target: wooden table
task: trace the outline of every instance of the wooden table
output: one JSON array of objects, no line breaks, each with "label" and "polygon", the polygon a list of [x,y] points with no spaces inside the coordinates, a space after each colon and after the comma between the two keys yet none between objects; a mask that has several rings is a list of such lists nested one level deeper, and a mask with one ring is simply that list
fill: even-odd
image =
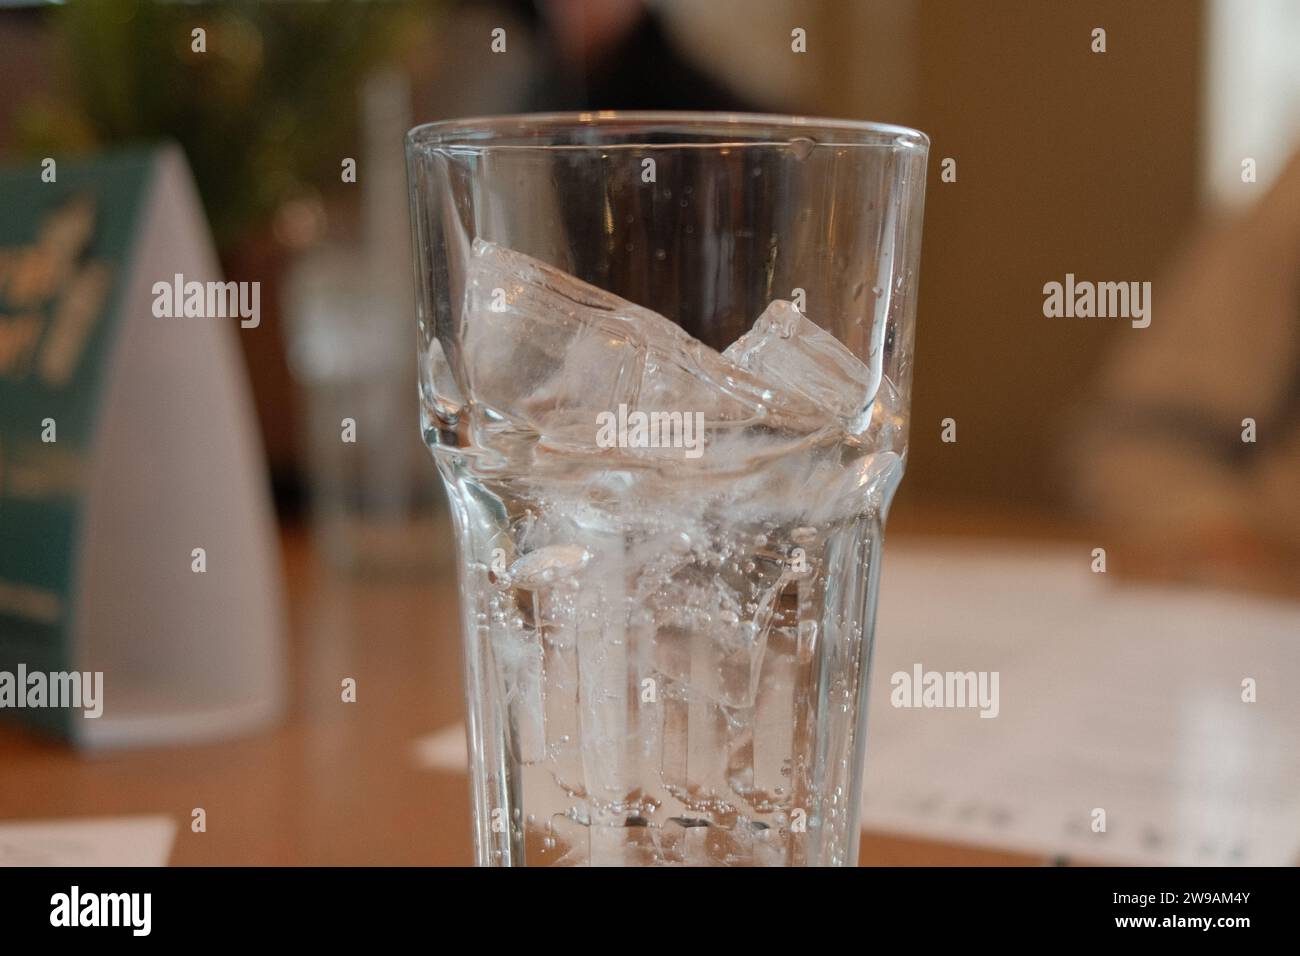
[{"label": "wooden table", "polygon": [[[418,766],[413,759],[413,741],[463,719],[454,576],[447,557],[440,572],[401,580],[341,576],[322,567],[305,532],[289,531],[282,540],[290,604],[292,680],[289,711],[280,727],[253,737],[210,745],[84,756],[7,724],[0,725],[0,819],[43,819],[153,813],[168,814],[179,823],[171,861],[178,865],[466,865],[472,863],[468,785],[464,774],[435,772]],[[1036,857],[866,833],[860,854],[863,864],[991,865],[1044,863]],[[900,531],[963,531],[962,521],[953,517],[921,520],[899,516]],[[342,703],[339,685],[345,676],[357,679],[357,703]],[[190,832],[191,811],[198,806],[206,810],[207,832]],[[1040,522],[1036,527],[1045,535],[1058,530]]]}]

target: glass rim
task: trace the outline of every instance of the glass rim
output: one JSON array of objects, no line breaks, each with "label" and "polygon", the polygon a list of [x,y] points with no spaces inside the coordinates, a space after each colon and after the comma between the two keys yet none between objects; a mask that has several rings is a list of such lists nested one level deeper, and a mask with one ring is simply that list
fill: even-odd
[{"label": "glass rim", "polygon": [[[408,150],[428,152],[514,150],[660,149],[782,147],[798,140],[811,140],[814,147],[889,148],[928,152],[930,141],[928,135],[911,127],[870,121],[814,117],[792,114],[733,112],[633,110],[520,113],[446,119],[416,125],[404,136]],[[679,129],[686,134],[691,128],[719,136],[717,140],[672,142],[562,143],[506,141],[538,135],[544,130],[629,129]],[[745,138],[746,134],[768,134],[759,138]],[[725,134],[734,131],[736,138],[727,138]],[[783,140],[779,134],[789,132]]]}]

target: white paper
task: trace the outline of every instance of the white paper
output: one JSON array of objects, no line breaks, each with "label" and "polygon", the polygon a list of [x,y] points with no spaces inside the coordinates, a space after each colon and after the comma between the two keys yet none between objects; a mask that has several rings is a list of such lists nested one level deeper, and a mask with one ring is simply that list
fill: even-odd
[{"label": "white paper", "polygon": [[165,816],[139,816],[0,823],[0,866],[39,866],[84,867],[117,866],[138,867],[167,865],[176,829],[175,820]]},{"label": "white paper", "polygon": [[[971,547],[935,542],[886,547],[872,674],[862,825],[866,829],[1101,863],[1291,865],[1300,853],[1300,605],[1231,594],[1113,585],[1109,576],[1091,572],[1091,545],[1035,549]],[[978,709],[907,709],[891,707],[891,675],[919,664],[927,671],[998,671],[998,716],[981,719]],[[456,724],[417,742],[416,761],[430,770],[465,771],[464,727]],[[1242,680],[1256,680],[1257,702],[1242,702]],[[1105,810],[1105,832],[1093,832],[1094,810]]]},{"label": "white paper", "polygon": [[[1222,593],[1112,585],[1109,576],[1091,572],[1091,545],[1042,551],[972,550],[933,545],[886,548],[871,691],[863,827],[1095,861],[1147,864],[1280,865],[1295,863],[1300,844],[1300,605]],[[906,709],[890,706],[891,675],[920,665],[934,671],[999,671],[1000,714],[987,720],[975,710]],[[1257,681],[1257,703],[1242,702],[1243,679]],[[1105,810],[1106,832],[1092,831],[1096,809]]]}]

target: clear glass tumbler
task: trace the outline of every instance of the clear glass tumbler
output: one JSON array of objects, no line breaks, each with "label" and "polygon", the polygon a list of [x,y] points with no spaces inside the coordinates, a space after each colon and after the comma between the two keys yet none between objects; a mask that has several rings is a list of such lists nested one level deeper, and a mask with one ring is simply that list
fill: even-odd
[{"label": "clear glass tumbler", "polygon": [[666,113],[587,113],[486,118],[429,124],[408,133],[407,154],[415,246],[423,432],[447,488],[458,539],[476,853],[482,865],[852,865],[856,862],[868,678],[883,522],[904,463],[927,139],[915,130],[869,123],[757,115]]}]

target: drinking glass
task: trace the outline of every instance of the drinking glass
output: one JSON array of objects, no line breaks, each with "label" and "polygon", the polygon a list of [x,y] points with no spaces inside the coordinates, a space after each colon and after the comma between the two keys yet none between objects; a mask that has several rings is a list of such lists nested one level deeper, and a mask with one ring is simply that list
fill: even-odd
[{"label": "drinking glass", "polygon": [[868,678],[884,520],[905,459],[927,138],[915,130],[871,123],[764,115],[600,112],[456,120],[419,126],[406,137],[416,268],[422,430],[448,492],[457,537],[476,856],[480,865],[852,865],[856,862]]}]

